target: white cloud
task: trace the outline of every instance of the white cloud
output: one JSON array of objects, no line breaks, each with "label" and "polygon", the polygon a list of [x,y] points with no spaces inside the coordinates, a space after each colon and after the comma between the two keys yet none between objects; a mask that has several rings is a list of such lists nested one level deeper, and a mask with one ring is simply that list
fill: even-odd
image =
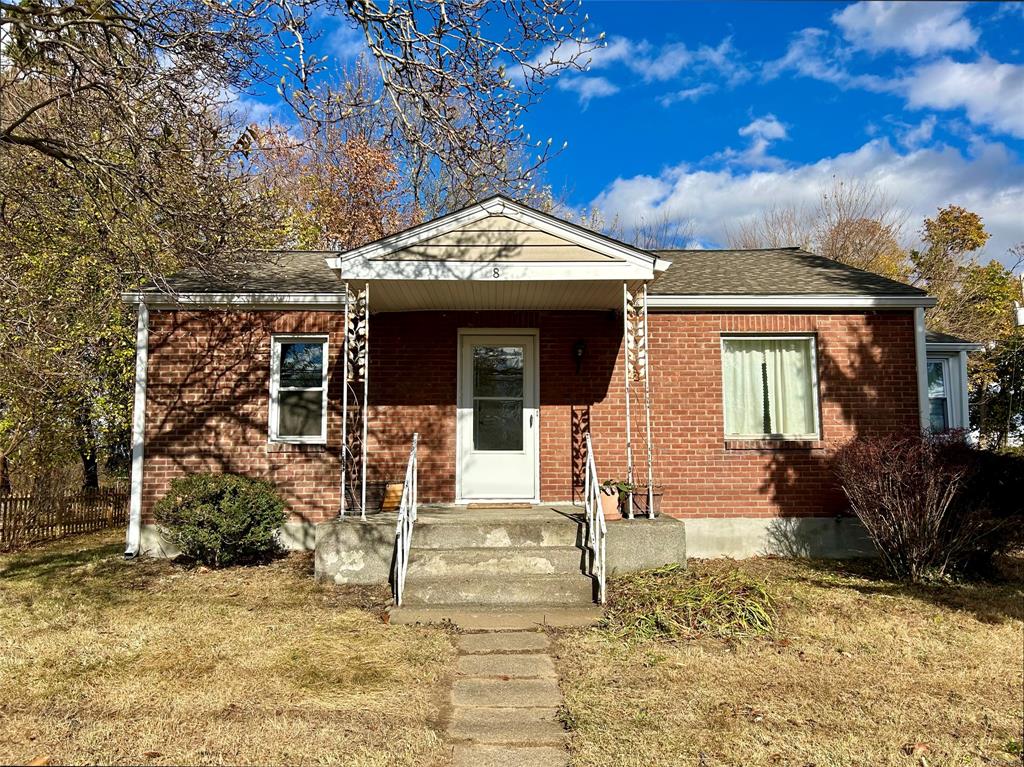
[{"label": "white cloud", "polygon": [[641,75],[646,81],[664,81],[674,78],[686,67],[692,63],[693,55],[683,43],[673,43],[663,47],[653,56],[640,56],[627,60],[627,65],[634,71]]},{"label": "white cloud", "polygon": [[805,28],[796,34],[788,46],[785,54],[780,58],[765,64],[761,72],[766,79],[773,79],[788,71],[794,71],[800,75],[831,83],[843,88],[857,87],[876,92],[883,92],[893,89],[893,83],[876,75],[856,75],[851,73],[840,63],[841,57],[836,56],[834,51],[825,50],[830,35],[826,30],[815,28]]},{"label": "white cloud", "polygon": [[620,88],[603,77],[595,77],[578,76],[574,77],[561,77],[557,82],[557,87],[562,90],[576,93],[581,106],[585,109],[592,99],[610,96],[619,92]]},{"label": "white cloud", "polygon": [[1024,137],[1024,66],[999,62],[985,55],[973,62],[962,63],[946,58],[920,65],[897,77],[885,78],[876,75],[851,73],[842,62],[844,58],[841,51],[828,49],[829,35],[824,29],[809,28],[799,31],[791,41],[784,56],[764,65],[762,72],[766,79],[772,79],[787,71],[833,84],[843,88],[859,88],[873,92],[893,93],[904,97],[910,109],[964,110],[970,121],[1016,137]]},{"label": "white cloud", "polygon": [[961,63],[946,59],[920,67],[901,83],[901,89],[906,95],[910,107],[917,108],[950,109],[963,108],[971,122],[990,126],[995,129],[1017,137],[1024,137],[1024,66],[1001,63],[986,56],[973,63]]},{"label": "white cloud", "polygon": [[748,136],[756,138],[763,138],[769,140],[783,139],[787,137],[787,129],[773,114],[769,114],[763,117],[756,118],[749,124],[739,129],[738,134],[742,136]]},{"label": "white cloud", "polygon": [[330,51],[342,61],[349,61],[355,59],[360,55],[368,52],[365,38],[362,32],[345,22],[341,22],[329,36],[327,42]]},{"label": "white cloud", "polygon": [[[730,37],[726,37],[716,46],[703,45],[691,50],[683,43],[670,43],[657,47],[645,39],[635,40],[620,36],[613,36],[605,41],[604,45],[582,55],[578,62],[590,70],[605,69],[617,64],[621,64],[648,82],[665,82],[677,77],[685,70],[690,69],[702,73],[715,73],[722,77],[730,86],[750,78],[750,72],[743,64],[739,52],[734,48]],[[579,52],[578,48],[570,50],[548,48],[541,52],[533,61],[567,60],[569,52]]]},{"label": "white cloud", "polygon": [[261,124],[273,121],[281,124],[279,104],[270,104],[244,93],[239,92],[233,89],[222,90],[220,95],[223,105],[224,112],[243,123],[250,124],[254,123]]},{"label": "white cloud", "polygon": [[676,103],[683,101],[691,101],[695,102],[705,95],[715,92],[718,88],[714,84],[706,83],[698,86],[677,91],[662,95],[658,100],[663,107],[668,107]]},{"label": "white cloud", "polygon": [[935,128],[937,124],[937,119],[935,115],[928,115],[919,124],[911,126],[904,126],[899,138],[902,145],[912,149],[931,142]]},{"label": "white cloud", "polygon": [[658,175],[640,175],[614,180],[592,203],[610,220],[617,216],[626,227],[667,216],[672,222],[692,222],[694,238],[714,244],[726,244],[726,230],[770,205],[812,205],[820,192],[834,177],[861,179],[882,188],[908,211],[913,227],[941,206],[954,202],[980,214],[993,237],[986,250],[989,258],[1004,258],[1007,247],[1024,240],[1024,166],[1016,155],[1000,143],[976,143],[966,155],[946,145],[901,152],[883,139],[869,141],[857,150],[807,164],[766,170],[743,170],[730,167],[711,171],[683,164],[667,169]]},{"label": "white cloud", "polygon": [[732,37],[725,37],[717,47],[701,46],[698,50],[696,56],[699,65],[703,65],[704,69],[716,71],[726,80],[727,84],[731,86],[747,80],[751,77],[750,71],[741,62],[741,55],[732,44]]},{"label": "white cloud", "polygon": [[967,4],[958,2],[883,2],[873,1],[855,3],[834,14],[832,18],[847,40],[856,47],[873,52],[896,50],[918,57],[947,50],[961,50],[969,48],[978,41],[978,33],[963,16]]},{"label": "white cloud", "polygon": [[762,117],[754,118],[752,122],[738,130],[738,135],[749,138],[751,144],[742,151],[728,148],[714,155],[711,159],[724,161],[731,164],[753,168],[782,167],[785,163],[780,159],[767,154],[772,142],[788,138],[787,128],[772,113]]}]

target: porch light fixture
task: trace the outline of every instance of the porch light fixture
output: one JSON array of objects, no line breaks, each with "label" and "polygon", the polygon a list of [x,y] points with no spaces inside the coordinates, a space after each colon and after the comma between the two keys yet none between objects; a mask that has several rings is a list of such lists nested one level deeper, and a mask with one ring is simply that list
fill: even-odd
[{"label": "porch light fixture", "polygon": [[581,365],[586,349],[586,344],[584,340],[577,340],[572,347],[572,353],[576,366],[576,372],[578,375],[581,371]]}]

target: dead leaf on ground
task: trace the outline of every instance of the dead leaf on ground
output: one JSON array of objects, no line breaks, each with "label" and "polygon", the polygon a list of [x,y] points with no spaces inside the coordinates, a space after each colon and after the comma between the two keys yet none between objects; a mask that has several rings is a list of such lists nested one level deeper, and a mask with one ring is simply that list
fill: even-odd
[{"label": "dead leaf on ground", "polygon": [[906,743],[902,748],[903,753],[908,756],[921,756],[929,750],[928,744],[920,742],[916,742],[914,743]]}]

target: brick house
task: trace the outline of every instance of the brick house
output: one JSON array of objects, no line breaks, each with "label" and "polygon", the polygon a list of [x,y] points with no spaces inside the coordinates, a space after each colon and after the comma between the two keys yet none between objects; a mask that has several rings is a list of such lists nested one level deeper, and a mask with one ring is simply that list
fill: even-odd
[{"label": "brick house", "polygon": [[690,555],[745,555],[777,549],[783,537],[805,553],[834,554],[860,544],[830,470],[831,451],[856,436],[966,425],[966,353],[973,347],[955,338],[926,337],[923,312],[935,302],[923,291],[792,248],[765,250],[682,250],[645,252],[498,197],[348,252],[283,252],[230,278],[185,273],[128,298],[140,305],[129,552],[159,548],[151,511],[173,477],[196,471],[231,471],[272,479],[289,503],[291,518],[284,535],[293,546],[312,546],[317,525],[379,506],[384,482],[404,478],[413,434],[417,433],[418,504],[505,506],[506,519],[523,512],[507,505],[581,505],[586,487],[588,434],[598,477],[659,486],[662,517],[683,520]]}]

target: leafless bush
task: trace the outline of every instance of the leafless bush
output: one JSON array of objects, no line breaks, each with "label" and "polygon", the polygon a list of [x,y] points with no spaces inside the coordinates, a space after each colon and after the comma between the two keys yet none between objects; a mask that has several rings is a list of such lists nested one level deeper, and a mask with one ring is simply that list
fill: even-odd
[{"label": "leafless bush", "polygon": [[836,471],[852,509],[865,527],[879,553],[894,576],[917,582],[929,577],[941,577],[964,571],[982,549],[989,545],[1005,522],[992,515],[986,504],[974,503],[965,490],[979,482],[979,464],[962,450],[951,449],[954,440],[963,440],[959,434],[939,437],[890,437],[855,440],[839,451],[836,458]]}]

